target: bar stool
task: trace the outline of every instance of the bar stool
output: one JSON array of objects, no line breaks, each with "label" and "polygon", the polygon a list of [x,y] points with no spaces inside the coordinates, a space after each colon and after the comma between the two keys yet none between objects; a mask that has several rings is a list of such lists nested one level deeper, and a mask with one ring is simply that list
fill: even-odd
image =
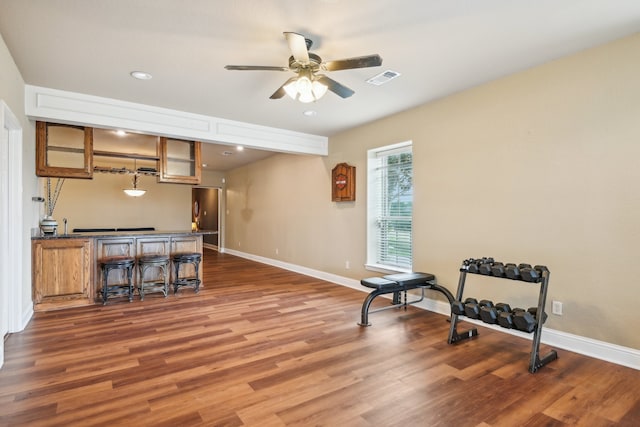
[{"label": "bar stool", "polygon": [[[133,268],[135,264],[135,258],[123,256],[119,257],[106,258],[100,261],[100,265],[102,273],[103,281],[102,293],[103,301],[103,305],[107,305],[107,300],[110,295],[113,296],[128,295],[130,303],[133,299],[134,289],[132,277]],[[108,280],[109,272],[112,270],[125,270],[127,278],[127,284],[122,283],[109,285]]]},{"label": "bar stool", "polygon": [[[175,271],[174,284],[173,282],[174,290],[174,294],[178,292],[179,287],[186,286],[193,286],[195,290],[195,293],[198,293],[201,280],[199,278],[199,264],[201,260],[201,253],[180,253],[178,254],[174,254],[172,258]],[[195,277],[180,277],[180,266],[184,264],[193,264],[195,271]]]},{"label": "bar stool", "polygon": [[[144,300],[145,292],[162,292],[165,298],[168,296],[169,286],[169,277],[170,273],[169,266],[170,260],[168,255],[145,255],[138,258],[138,269],[139,273],[138,292],[139,292],[141,301]],[[158,277],[158,275],[145,281],[145,272],[150,268],[156,267],[162,272],[162,278]]]}]

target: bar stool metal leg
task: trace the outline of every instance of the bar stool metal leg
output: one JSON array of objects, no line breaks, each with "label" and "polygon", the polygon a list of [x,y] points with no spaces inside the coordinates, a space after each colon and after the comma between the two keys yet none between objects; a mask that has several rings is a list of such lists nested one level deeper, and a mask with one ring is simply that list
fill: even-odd
[{"label": "bar stool metal leg", "polygon": [[[199,264],[201,260],[201,253],[182,253],[173,255],[173,261],[175,272],[173,287],[174,287],[174,294],[176,294],[179,288],[185,286],[193,286],[195,293],[199,293],[199,288],[201,281],[199,277]],[[180,266],[190,264],[194,265],[195,277],[190,277],[184,276],[180,278]]]},{"label": "bar stool metal leg", "polygon": [[[134,286],[132,278],[133,272],[133,268],[135,264],[135,259],[128,257],[114,257],[101,260],[100,265],[103,276],[102,297],[103,305],[106,305],[110,293],[114,295],[122,295],[126,289],[130,303],[133,300]],[[113,270],[124,270],[126,275],[127,281],[126,285],[120,283],[109,286],[108,280],[109,278],[109,273]]]},{"label": "bar stool metal leg", "polygon": [[[143,300],[148,287],[150,292],[154,292],[161,291],[166,299],[168,295],[169,289],[169,257],[165,255],[147,255],[140,258],[138,262],[139,272],[139,287],[138,287],[141,300]],[[158,277],[149,280],[145,280],[145,272],[152,267],[158,267],[162,273],[162,281],[158,280]],[[162,287],[157,286],[161,283]]]}]

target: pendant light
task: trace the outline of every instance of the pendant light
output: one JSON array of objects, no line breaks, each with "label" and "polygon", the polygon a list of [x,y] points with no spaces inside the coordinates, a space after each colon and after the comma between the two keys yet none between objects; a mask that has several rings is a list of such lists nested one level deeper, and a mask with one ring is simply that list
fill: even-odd
[{"label": "pendant light", "polygon": [[122,190],[129,196],[134,197],[139,197],[145,194],[146,190],[138,188],[138,182],[139,176],[135,161],[134,159],[134,170],[135,168],[133,179],[133,187],[131,188],[126,189]]}]

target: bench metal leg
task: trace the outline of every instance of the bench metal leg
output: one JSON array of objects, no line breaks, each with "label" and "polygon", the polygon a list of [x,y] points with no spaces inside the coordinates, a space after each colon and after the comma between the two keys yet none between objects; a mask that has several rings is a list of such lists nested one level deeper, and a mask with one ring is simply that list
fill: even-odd
[{"label": "bench metal leg", "polygon": [[[391,291],[393,292],[385,291],[375,290],[369,294],[363,303],[361,311],[361,320],[357,325],[364,326],[372,326],[368,321],[368,314],[400,307],[406,307],[420,302],[425,298],[424,289],[430,289],[426,286],[420,286],[421,292],[420,298],[410,301],[402,302],[400,296],[400,291]],[[373,299],[380,295],[387,294],[389,293],[393,293],[392,305],[371,310],[369,309]]]}]

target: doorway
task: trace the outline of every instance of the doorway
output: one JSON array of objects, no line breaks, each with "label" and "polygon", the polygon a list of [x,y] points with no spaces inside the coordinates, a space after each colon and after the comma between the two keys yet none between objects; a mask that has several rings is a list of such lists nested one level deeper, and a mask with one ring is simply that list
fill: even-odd
[{"label": "doorway", "polygon": [[207,234],[203,236],[203,246],[210,249],[219,250],[220,244],[220,236],[221,232],[220,227],[220,188],[214,188],[201,187],[192,189],[192,223],[196,224],[196,229],[210,231],[214,234]]},{"label": "doorway", "polygon": [[4,339],[8,333],[22,330],[22,296],[24,292],[23,271],[22,215],[22,130],[18,121],[5,103],[0,100],[0,251],[0,368],[4,362]]}]

